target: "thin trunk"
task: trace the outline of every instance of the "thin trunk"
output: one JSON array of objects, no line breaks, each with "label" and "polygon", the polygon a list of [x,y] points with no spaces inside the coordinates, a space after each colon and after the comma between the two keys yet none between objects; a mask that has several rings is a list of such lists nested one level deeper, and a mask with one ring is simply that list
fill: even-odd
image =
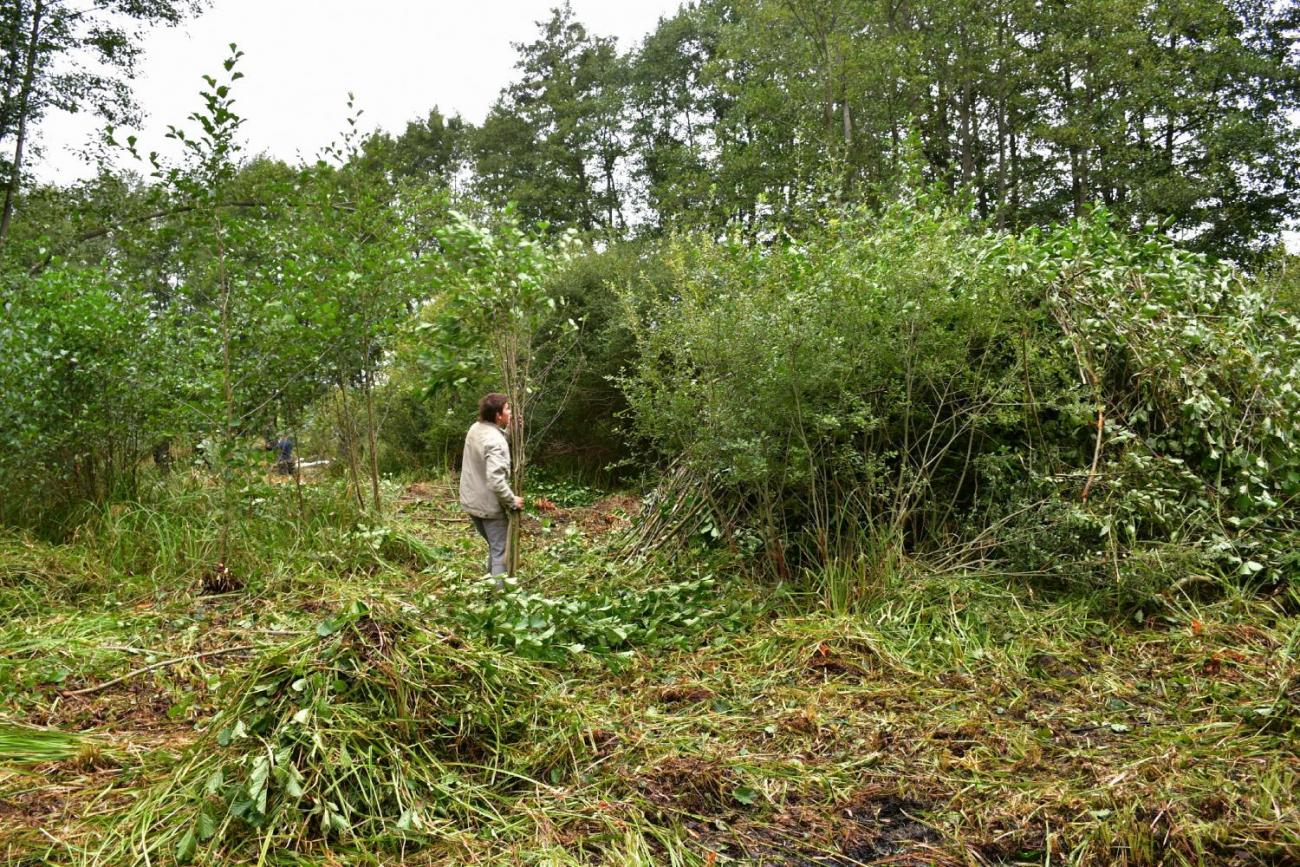
[{"label": "thin trunk", "polygon": [[[1166,121],[1164,139],[1166,165],[1172,169],[1175,163],[1174,156],[1175,117],[1171,108],[1166,115]],[[1171,33],[1169,40],[1169,52],[1172,59],[1177,49],[1177,33]],[[1172,97],[1168,102],[1172,105],[1174,101]]]},{"label": "thin trunk", "polygon": [[998,60],[995,79],[996,83],[996,124],[997,156],[995,201],[996,215],[996,228],[1000,231],[1006,227],[1007,195],[1007,101],[1009,89],[1007,82],[1006,37],[1006,17],[999,17],[997,33],[997,42]]},{"label": "thin trunk", "polygon": [[372,372],[368,366],[364,373],[363,384],[367,418],[367,438],[369,454],[369,465],[373,506],[376,515],[381,514],[382,508],[377,457],[377,437],[373,395],[373,383]]},{"label": "thin trunk", "polygon": [[22,162],[26,133],[26,129],[31,97],[34,86],[41,22],[45,7],[44,0],[35,0],[31,31],[26,53],[23,83],[19,98],[18,123],[13,163],[3,205],[3,211],[0,215],[0,245],[3,245],[9,231],[15,200],[20,183]]},{"label": "thin trunk", "polygon": [[959,112],[961,142],[960,147],[960,158],[963,186],[969,186],[975,178],[974,153],[974,98],[972,74],[966,61],[969,50],[966,34],[963,29],[961,38],[962,60],[959,70],[961,77],[961,95]]},{"label": "thin trunk", "polygon": [[1006,226],[1007,195],[1007,131],[1006,100],[1004,92],[997,96],[998,102],[996,112],[997,161],[996,174],[996,228],[1001,231]]},{"label": "thin trunk", "polygon": [[947,96],[942,78],[937,82],[936,103],[938,130],[938,140],[936,145],[937,169],[938,169],[949,192],[954,190],[954,181],[951,171],[951,144],[948,117]]},{"label": "thin trunk", "polygon": [[1019,211],[1021,204],[1020,191],[1022,170],[1020,152],[1018,145],[1019,137],[1013,125],[1012,126],[1008,144],[1009,148],[1010,174],[1010,215],[1013,220],[1017,220],[1019,216]]},{"label": "thin trunk", "polygon": [[22,54],[23,16],[23,0],[16,1],[12,13],[12,29],[8,35],[10,37],[6,45],[5,70],[3,89],[3,100],[0,104],[0,139],[8,138],[10,121],[13,116],[12,103],[15,97],[14,91],[18,84],[22,67],[20,59]]},{"label": "thin trunk", "polygon": [[359,467],[356,451],[356,440],[355,429],[350,409],[348,404],[346,383],[340,375],[337,382],[340,394],[340,407],[339,430],[344,440],[344,451],[352,481],[352,485],[360,510],[365,511],[365,503],[361,484]]},{"label": "thin trunk", "polygon": [[[1083,216],[1086,201],[1085,154],[1076,138],[1080,133],[1070,132],[1072,138],[1067,146],[1069,159],[1071,194],[1075,218]],[[1067,123],[1074,125],[1077,119],[1072,86],[1072,72],[1067,64],[1063,69],[1063,97],[1065,105],[1065,118]]]},{"label": "thin trunk", "polygon": [[221,222],[214,214],[214,236],[217,253],[218,272],[221,295],[220,317],[222,361],[222,382],[225,417],[220,451],[223,505],[223,517],[219,540],[219,563],[228,564],[230,531],[233,520],[234,503],[232,493],[231,465],[235,422],[231,348],[230,309],[231,293],[227,270]]},{"label": "thin trunk", "polygon": [[[305,509],[300,468],[301,458],[300,451],[293,462],[293,476],[297,509],[297,530],[298,540],[302,539],[306,522]],[[295,426],[290,432],[295,446],[302,441],[299,432]]]}]

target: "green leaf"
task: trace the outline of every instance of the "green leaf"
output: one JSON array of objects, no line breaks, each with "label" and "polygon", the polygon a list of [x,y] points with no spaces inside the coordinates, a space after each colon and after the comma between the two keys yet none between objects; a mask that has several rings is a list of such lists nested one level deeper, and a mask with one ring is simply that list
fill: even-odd
[{"label": "green leaf", "polygon": [[195,828],[197,836],[199,840],[205,842],[211,839],[216,833],[218,825],[218,820],[210,805],[205,805],[200,811],[197,819]]},{"label": "green leaf", "polygon": [[176,859],[179,863],[184,864],[189,863],[194,858],[197,848],[197,842],[195,830],[192,828],[183,835],[176,848]]}]

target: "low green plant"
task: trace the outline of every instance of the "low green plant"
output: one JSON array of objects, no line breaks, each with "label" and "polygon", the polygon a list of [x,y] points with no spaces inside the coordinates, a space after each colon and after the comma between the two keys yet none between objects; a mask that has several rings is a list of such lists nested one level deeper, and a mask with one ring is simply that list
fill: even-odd
[{"label": "low green plant", "polygon": [[592,505],[600,498],[601,492],[580,482],[565,478],[557,477],[544,472],[540,472],[530,478],[527,492],[532,505],[538,497],[548,500],[561,508],[583,507]]},{"label": "low green plant", "polygon": [[614,667],[638,650],[690,647],[711,630],[735,629],[752,615],[750,602],[726,598],[713,575],[699,575],[685,580],[639,588],[626,587],[585,591],[578,589],[561,598],[523,589],[513,580],[501,591],[492,579],[471,584],[446,607],[452,620],[466,631],[529,658],[558,662],[577,654],[588,653]]}]

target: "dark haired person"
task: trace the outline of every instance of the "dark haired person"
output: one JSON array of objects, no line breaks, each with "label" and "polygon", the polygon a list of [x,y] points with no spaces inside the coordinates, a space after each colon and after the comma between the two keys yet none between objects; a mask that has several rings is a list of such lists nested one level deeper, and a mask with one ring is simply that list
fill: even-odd
[{"label": "dark haired person", "polygon": [[277,475],[293,475],[295,468],[295,463],[292,455],[294,443],[293,439],[287,436],[270,440],[266,443],[266,448],[275,452],[276,456],[274,471]]},{"label": "dark haired person", "polygon": [[477,420],[468,431],[464,447],[460,483],[460,504],[470,516],[475,528],[489,545],[488,572],[495,577],[506,573],[506,550],[509,527],[508,510],[522,510],[523,500],[514,494],[509,482],[511,459],[509,444],[504,432],[510,424],[511,408],[505,396],[492,392],[480,399]]}]

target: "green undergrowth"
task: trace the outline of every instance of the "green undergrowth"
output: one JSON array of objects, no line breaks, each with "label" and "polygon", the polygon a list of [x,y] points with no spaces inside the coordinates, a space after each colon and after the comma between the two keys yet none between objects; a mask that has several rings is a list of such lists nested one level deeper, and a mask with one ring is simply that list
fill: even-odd
[{"label": "green undergrowth", "polygon": [[711,637],[724,642],[728,633],[746,629],[758,606],[754,601],[726,595],[712,574],[696,575],[684,580],[638,588],[575,588],[574,592],[553,596],[528,591],[513,578],[503,593],[491,579],[473,583],[441,600],[453,621],[467,631],[525,657],[555,662],[580,654],[592,654],[613,668],[627,663],[637,653],[653,649],[690,648]]},{"label": "green undergrowth", "polygon": [[[777,584],[752,576],[741,557],[716,548],[677,553],[674,560],[618,561],[616,539],[588,531],[578,510],[526,523],[525,571],[502,591],[479,573],[483,545],[447,504],[422,500],[376,520],[340,509],[290,547],[252,551],[245,563],[264,563],[262,576],[241,590],[204,595],[197,579],[162,580],[184,557],[150,565],[140,550],[169,551],[156,540],[138,540],[134,572],[89,530],[62,547],[9,535],[0,546],[0,711],[16,744],[0,767],[0,858],[14,864],[419,864],[658,865],[1057,864],[1090,865],[1275,864],[1300,857],[1300,623],[1294,598],[1190,572],[1181,580],[1105,593],[999,574],[939,570],[907,559],[855,564]],[[266,508],[297,508],[292,488]]]}]

